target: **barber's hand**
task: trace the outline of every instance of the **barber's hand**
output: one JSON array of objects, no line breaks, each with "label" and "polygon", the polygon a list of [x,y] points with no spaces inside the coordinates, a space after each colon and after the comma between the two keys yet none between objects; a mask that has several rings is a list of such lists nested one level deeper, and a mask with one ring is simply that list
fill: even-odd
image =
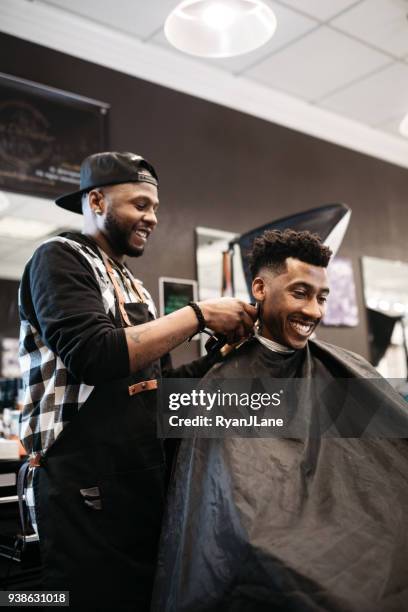
[{"label": "barber's hand", "polygon": [[227,339],[228,343],[235,343],[251,334],[258,315],[256,307],[237,299],[225,297],[214,300],[207,300],[198,303],[203,313],[207,326],[216,333],[225,335]]}]

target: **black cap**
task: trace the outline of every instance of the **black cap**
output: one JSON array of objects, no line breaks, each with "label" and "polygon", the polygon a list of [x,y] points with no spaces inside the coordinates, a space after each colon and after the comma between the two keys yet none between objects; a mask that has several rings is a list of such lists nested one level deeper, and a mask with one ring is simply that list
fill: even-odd
[{"label": "black cap", "polygon": [[[67,210],[78,213],[82,213],[82,206],[81,201],[83,193],[95,188],[110,185],[132,182],[146,182],[158,186],[158,177],[156,172],[151,164],[139,155],[128,152],[121,153],[117,152],[103,152],[89,156],[82,162],[80,170],[80,190],[61,196],[55,200],[57,205]],[[152,175],[150,176],[142,172],[146,170]]]}]

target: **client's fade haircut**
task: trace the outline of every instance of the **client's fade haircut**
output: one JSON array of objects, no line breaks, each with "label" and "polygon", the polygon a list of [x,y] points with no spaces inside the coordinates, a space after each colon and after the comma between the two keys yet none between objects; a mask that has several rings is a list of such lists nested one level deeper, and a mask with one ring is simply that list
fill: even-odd
[{"label": "client's fade haircut", "polygon": [[283,273],[286,269],[285,260],[289,257],[295,258],[312,265],[323,267],[327,267],[332,253],[329,247],[325,246],[322,242],[319,236],[308,231],[296,231],[288,229],[283,231],[275,230],[268,230],[254,240],[252,250],[249,254],[250,271],[254,279],[261,269],[265,267],[270,269],[277,274]]}]

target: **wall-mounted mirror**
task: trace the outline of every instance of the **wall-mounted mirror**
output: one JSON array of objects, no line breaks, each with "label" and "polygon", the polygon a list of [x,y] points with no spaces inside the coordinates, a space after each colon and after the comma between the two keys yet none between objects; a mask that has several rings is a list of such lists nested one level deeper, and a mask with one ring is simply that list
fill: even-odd
[{"label": "wall-mounted mirror", "polygon": [[[227,253],[230,247],[230,244],[238,235],[234,233],[221,230],[203,227],[196,227],[196,258],[198,289],[198,295],[200,300],[215,298],[225,295],[231,295],[229,286],[225,287],[225,276],[223,273],[223,253]],[[232,257],[232,268],[231,273],[234,277],[234,289],[235,296],[246,301],[250,301],[245,280],[240,256]],[[207,337],[202,334],[200,339],[201,345],[201,354],[204,355],[206,351],[204,347]]]},{"label": "wall-mounted mirror", "polygon": [[408,329],[408,263],[404,262],[371,257],[362,257],[362,267],[365,303],[367,308],[367,312],[371,361],[382,375],[391,379],[407,379],[408,373],[407,365],[408,361],[407,347]]},{"label": "wall-mounted mirror", "polygon": [[[196,227],[196,254],[197,276],[200,300],[215,298],[225,295],[231,295],[230,288],[223,286],[225,279],[223,279],[223,254],[229,250],[230,244],[238,235],[234,233],[210,228]],[[239,298],[248,301],[249,297],[242,267],[241,256],[232,257],[233,265],[231,272],[234,278],[234,295]]]}]

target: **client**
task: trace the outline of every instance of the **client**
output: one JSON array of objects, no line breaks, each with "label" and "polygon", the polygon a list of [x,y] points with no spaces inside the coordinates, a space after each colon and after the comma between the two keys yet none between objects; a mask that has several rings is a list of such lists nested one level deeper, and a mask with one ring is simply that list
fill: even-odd
[{"label": "client", "polygon": [[[343,388],[351,381],[361,382],[364,386],[338,411],[336,393],[325,397],[327,412],[319,412],[321,397],[297,407],[306,424],[303,437],[269,438],[183,439],[174,472],[164,528],[152,610],[163,612],[200,612],[221,610],[225,612],[322,612],[406,612],[408,605],[408,442],[397,433],[407,431],[407,407],[402,399],[360,355],[311,338],[324,313],[329,290],[326,269],[332,252],[313,234],[286,230],[267,232],[255,240],[251,256],[252,290],[261,312],[258,333],[232,352],[203,378],[205,384],[224,379],[294,378]],[[379,406],[385,406],[389,436],[367,435],[366,424],[374,421]],[[315,435],[323,414],[330,414],[335,433],[331,436]]]}]

